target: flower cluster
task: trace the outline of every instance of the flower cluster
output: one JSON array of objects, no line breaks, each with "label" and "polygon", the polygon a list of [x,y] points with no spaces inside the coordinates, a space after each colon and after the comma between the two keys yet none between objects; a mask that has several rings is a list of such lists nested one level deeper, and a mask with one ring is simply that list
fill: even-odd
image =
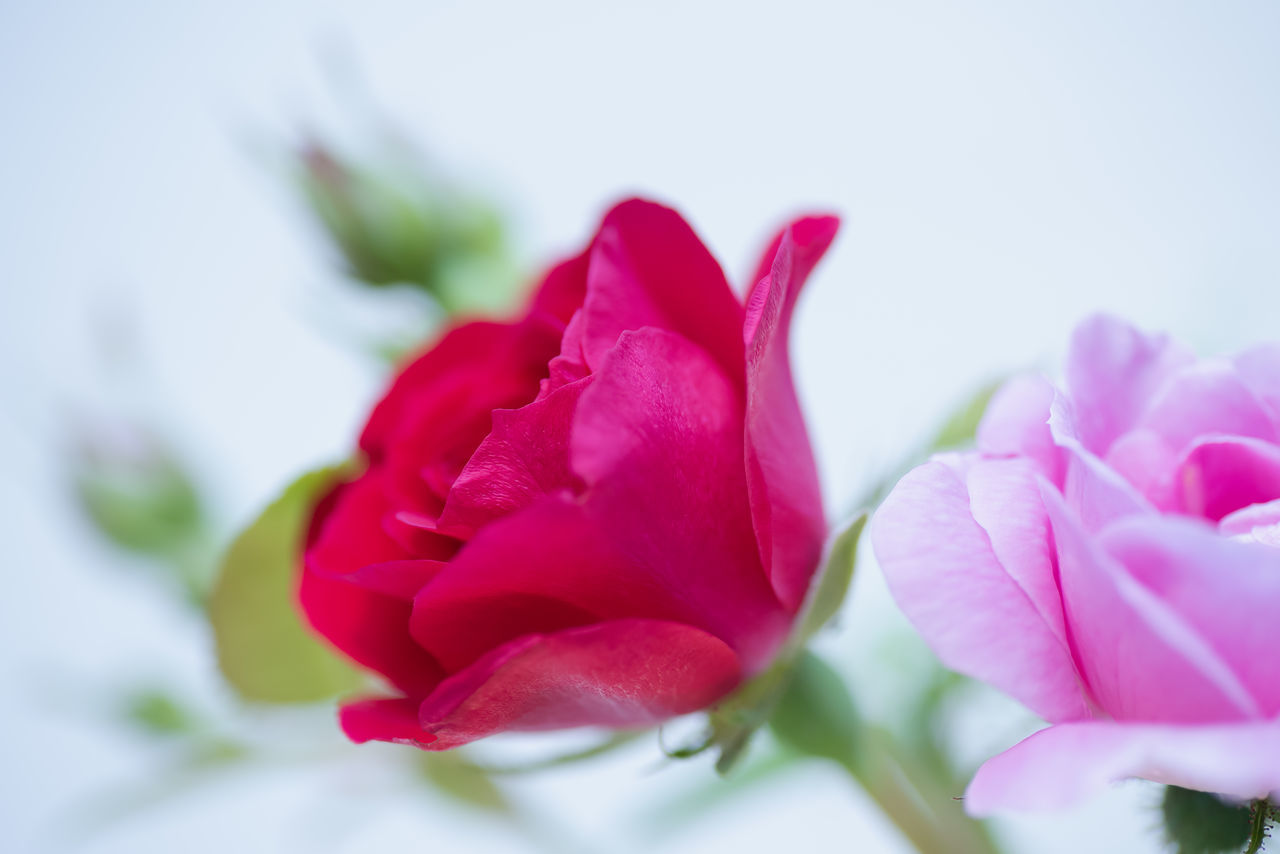
[{"label": "flower cluster", "polygon": [[[363,470],[327,493],[313,514],[301,575],[300,601],[311,626],[351,659],[385,677],[396,695],[352,701],[341,712],[342,727],[355,741],[388,740],[440,751],[500,732],[581,726],[640,727],[711,706],[770,664],[796,621],[820,558],[826,528],[814,462],[791,376],[787,333],[798,292],[836,234],[834,217],[804,217],[784,229],[767,249],[742,303],[689,225],[668,208],[634,199],[611,210],[585,250],[549,271],[518,319],[457,324],[403,368],[370,416],[360,441]],[[995,395],[978,429],[974,452],[941,454],[904,476],[870,526],[874,548],[897,602],[947,665],[1004,690],[1053,724],[985,764],[968,788],[966,808],[974,813],[1068,803],[1104,783],[1132,776],[1243,799],[1280,792],[1280,346],[1258,348],[1231,359],[1198,360],[1170,339],[1144,334],[1113,318],[1095,317],[1077,328],[1061,386],[1037,375],[1014,378]]]}]

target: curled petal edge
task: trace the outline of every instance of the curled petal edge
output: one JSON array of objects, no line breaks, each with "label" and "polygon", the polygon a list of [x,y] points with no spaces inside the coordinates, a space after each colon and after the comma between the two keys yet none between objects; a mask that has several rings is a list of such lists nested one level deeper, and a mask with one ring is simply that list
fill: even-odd
[{"label": "curled petal edge", "polygon": [[1280,720],[1189,726],[1090,721],[1059,724],[1039,731],[982,765],[965,793],[965,810],[976,817],[1003,811],[1061,809],[1080,802],[1110,785],[1127,779],[1140,778],[1245,800],[1280,794]]}]

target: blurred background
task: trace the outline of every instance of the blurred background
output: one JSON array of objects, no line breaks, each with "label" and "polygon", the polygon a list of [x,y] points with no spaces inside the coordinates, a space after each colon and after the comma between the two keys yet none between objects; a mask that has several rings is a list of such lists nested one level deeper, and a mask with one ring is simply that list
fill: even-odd
[{"label": "blurred background", "polygon": [[[1101,308],[1171,332],[1210,353],[1280,336],[1280,6],[1270,2],[884,3],[511,2],[30,2],[0,1],[0,445],[0,525],[9,585],[0,599],[0,819],[7,851],[637,851],[908,850],[839,770],[815,761],[760,762],[723,784],[704,761],[666,762],[650,737],[596,759],[537,774],[477,775],[418,764],[404,747],[347,745],[332,724],[332,702],[283,707],[240,701],[218,673],[210,628],[197,607],[227,541],[303,470],[345,459],[394,353],[422,338],[447,310],[500,304],[520,282],[585,240],[610,202],[637,191],[677,205],[742,287],[762,242],[787,215],[816,208],[841,213],[845,229],[802,302],[792,347],[833,519],[930,442],[945,419],[989,383],[1016,370],[1052,366],[1079,318]],[[892,727],[905,698],[927,693],[932,663],[896,613],[865,547],[850,604],[818,646],[849,678],[862,711]],[[1008,852],[1161,851],[1157,787],[1133,782],[1070,812],[1000,818],[993,827]],[[935,718],[959,770],[1013,743],[1039,725],[1010,703],[965,682]],[[490,765],[549,755],[548,739],[504,738],[477,752]]]}]

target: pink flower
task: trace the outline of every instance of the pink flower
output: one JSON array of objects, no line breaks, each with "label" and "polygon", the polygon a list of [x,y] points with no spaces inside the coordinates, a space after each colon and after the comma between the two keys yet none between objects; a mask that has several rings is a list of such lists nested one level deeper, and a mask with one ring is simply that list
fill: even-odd
[{"label": "pink flower", "polygon": [[613,208],[584,252],[549,271],[523,317],[511,323],[477,322],[456,327],[403,369],[370,417],[360,443],[368,468],[335,490],[316,511],[302,579],[300,599],[313,628],[357,662],[385,676],[399,696],[354,702],[342,710],[342,727],[355,741],[387,740],[442,750],[506,730],[539,730],[589,725],[636,728],[708,706],[769,661],[792,622],[820,557],[825,525],[816,472],[789,370],[788,327],[800,287],[833,238],[838,224],[831,216],[797,220],[772,242],[743,306],[717,264],[679,214],[635,199]]},{"label": "pink flower", "polygon": [[1263,347],[1229,359],[1198,360],[1168,338],[1145,335],[1115,319],[1099,317],[1083,322],[1074,335],[1062,389],[1037,376],[1014,379],[998,392],[980,426],[976,453],[941,455],[904,476],[875,517],[870,530],[875,551],[899,605],[947,665],[989,683],[1016,698],[1053,724],[984,764],[969,787],[965,804],[972,813],[1067,804],[1106,782],[1135,777],[1243,798],[1259,797],[1280,789],[1280,346]]}]

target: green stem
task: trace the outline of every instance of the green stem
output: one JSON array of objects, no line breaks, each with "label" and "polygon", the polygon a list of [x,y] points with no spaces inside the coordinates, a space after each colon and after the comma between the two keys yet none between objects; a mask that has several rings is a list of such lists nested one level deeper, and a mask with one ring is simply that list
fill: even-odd
[{"label": "green stem", "polygon": [[1248,847],[1244,854],[1258,854],[1261,850],[1266,837],[1266,833],[1272,811],[1272,807],[1269,801],[1265,799],[1254,801],[1252,811],[1251,830]]},{"label": "green stem", "polygon": [[959,802],[939,785],[935,778],[906,757],[888,734],[879,730],[867,729],[862,753],[856,761],[844,763],[844,767],[920,854],[999,854],[999,849],[984,825],[965,814]]}]

